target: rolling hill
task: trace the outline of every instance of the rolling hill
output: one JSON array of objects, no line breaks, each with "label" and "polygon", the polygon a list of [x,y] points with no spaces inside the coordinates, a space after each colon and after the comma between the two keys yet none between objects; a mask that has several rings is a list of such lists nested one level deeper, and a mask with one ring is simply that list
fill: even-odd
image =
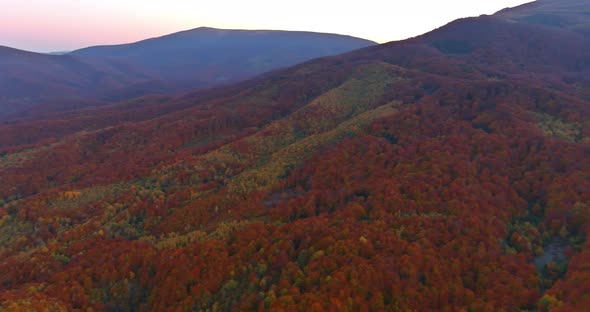
[{"label": "rolling hill", "polygon": [[[0,273],[0,307],[8,312],[46,308],[52,310],[231,311],[584,311],[590,304],[590,240],[590,87],[588,80],[590,43],[586,34],[570,27],[549,27],[505,16],[517,11],[519,16],[537,15],[538,6],[530,5],[488,16],[458,20],[420,37],[366,48],[341,55],[317,59],[228,86],[192,92],[178,97],[151,97],[54,115],[50,118],[12,123],[0,131]],[[18,144],[29,133],[40,140]],[[544,7],[544,14],[558,13],[553,7]],[[577,5],[580,1],[568,0],[559,3]],[[53,133],[52,139],[36,133]]]},{"label": "rolling hill", "polygon": [[313,58],[338,54],[375,44],[370,41],[346,36],[316,33],[277,31],[220,30],[208,28],[201,28],[125,45],[92,47],[61,55],[51,55],[28,52],[0,46],[0,119],[8,119],[48,112],[65,111],[73,109],[98,106],[115,101],[120,101],[155,93],[175,93],[239,81],[273,69],[293,65]]},{"label": "rolling hill", "polygon": [[194,29],[130,44],[92,47],[71,52],[70,54],[86,58],[96,59],[107,62],[120,62],[134,65],[153,75],[184,89],[228,83],[247,78],[275,69],[294,65],[314,58],[339,54],[376,44],[367,40],[346,36],[305,32],[272,31],[258,30],[227,30],[202,27]]},{"label": "rolling hill", "polygon": [[78,102],[77,106],[83,106],[84,102],[92,103],[99,99],[102,93],[139,82],[154,79],[128,67],[106,65],[100,66],[86,62],[76,57],[64,55],[50,55],[35,53],[0,46],[0,119],[11,114],[28,110],[42,103],[53,103],[68,107],[67,103],[73,103]]}]

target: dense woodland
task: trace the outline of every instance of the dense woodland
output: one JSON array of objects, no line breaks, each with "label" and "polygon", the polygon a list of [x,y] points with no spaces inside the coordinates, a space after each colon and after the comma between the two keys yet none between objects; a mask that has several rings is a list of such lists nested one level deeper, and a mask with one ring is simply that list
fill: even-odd
[{"label": "dense woodland", "polygon": [[[489,16],[458,21],[420,38],[373,47],[340,56],[315,60],[232,86],[196,92],[182,97],[147,97],[102,107],[67,112],[0,124],[0,311],[527,311],[584,311],[590,304],[590,96],[590,56],[586,50],[567,51],[563,46],[590,47],[588,38],[570,30],[547,28]],[[487,44],[500,36],[504,40],[494,49]]]}]

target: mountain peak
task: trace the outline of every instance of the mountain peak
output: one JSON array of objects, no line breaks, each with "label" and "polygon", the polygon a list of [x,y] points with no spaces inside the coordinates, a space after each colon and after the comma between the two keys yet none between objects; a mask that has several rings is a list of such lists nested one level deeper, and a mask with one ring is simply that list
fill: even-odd
[{"label": "mountain peak", "polygon": [[572,30],[578,33],[586,36],[590,36],[590,7],[587,0],[538,0],[540,1],[531,2],[517,7],[504,9],[496,13],[495,16],[506,19],[524,23],[546,27],[557,28]]},{"label": "mountain peak", "polygon": [[14,105],[24,102],[34,106],[39,102],[46,102],[46,97],[59,97],[64,94],[111,100],[118,100],[145,94],[166,92],[175,93],[224,84],[250,78],[261,73],[307,61],[314,58],[339,54],[376,44],[371,41],[342,35],[284,31],[242,30],[227,30],[208,27],[201,27],[127,44],[96,46],[78,50],[62,55],[43,54],[23,51],[0,46],[0,97],[11,101],[0,102],[0,119],[4,114],[22,111],[23,105]]}]

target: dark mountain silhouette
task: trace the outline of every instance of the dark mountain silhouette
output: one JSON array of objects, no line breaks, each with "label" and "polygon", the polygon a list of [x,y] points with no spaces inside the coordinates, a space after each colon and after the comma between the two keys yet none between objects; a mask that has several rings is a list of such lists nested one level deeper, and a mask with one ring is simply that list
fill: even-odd
[{"label": "dark mountain silhouette", "polygon": [[236,81],[278,68],[293,65],[314,58],[342,53],[376,44],[367,40],[346,36],[305,32],[272,31],[260,30],[227,30],[202,27],[165,36],[146,40],[130,44],[92,47],[71,52],[70,54],[110,62],[120,62],[133,65],[153,75],[182,88],[192,88]]},{"label": "dark mountain silhouette", "polygon": [[[585,311],[590,304],[590,156],[590,86],[588,79],[590,45],[579,27],[555,27],[504,16],[510,9],[494,15],[458,20],[422,36],[313,60],[230,85],[191,92],[180,97],[146,96],[105,106],[46,113],[43,118],[14,120],[0,129],[0,309],[13,310],[282,311]],[[521,17],[537,14],[540,6],[530,5],[514,9]],[[546,6],[543,14],[562,14]],[[578,5],[580,1],[570,0],[559,5]]]},{"label": "dark mountain silhouette", "polygon": [[49,110],[53,111],[91,106],[110,101],[123,100],[152,93],[169,93],[238,81],[272,69],[288,66],[313,58],[337,54],[374,44],[370,41],[346,36],[303,32],[271,31],[237,31],[200,28],[131,44],[88,48],[61,55],[53,55],[33,53],[0,46],[0,118],[16,113],[23,115]]},{"label": "dark mountain silhouette", "polygon": [[102,64],[87,62],[75,56],[61,55],[51,55],[29,52],[0,46],[0,118],[12,112],[24,111],[41,103],[46,103],[76,101],[83,102],[87,100],[99,98],[105,91],[117,89],[153,78],[127,66],[116,66],[109,64]]}]

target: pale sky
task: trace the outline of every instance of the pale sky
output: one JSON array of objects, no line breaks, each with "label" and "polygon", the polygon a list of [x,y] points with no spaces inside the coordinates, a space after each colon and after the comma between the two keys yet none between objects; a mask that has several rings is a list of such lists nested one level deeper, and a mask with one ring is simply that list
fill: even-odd
[{"label": "pale sky", "polygon": [[344,34],[369,39],[380,43],[404,39],[422,34],[458,18],[493,13],[503,8],[520,5],[531,0],[356,0],[301,0],[295,1],[265,0],[53,0],[0,0],[0,45],[38,52],[67,51],[94,45],[127,43],[203,26],[231,29],[266,29],[311,31]]}]

